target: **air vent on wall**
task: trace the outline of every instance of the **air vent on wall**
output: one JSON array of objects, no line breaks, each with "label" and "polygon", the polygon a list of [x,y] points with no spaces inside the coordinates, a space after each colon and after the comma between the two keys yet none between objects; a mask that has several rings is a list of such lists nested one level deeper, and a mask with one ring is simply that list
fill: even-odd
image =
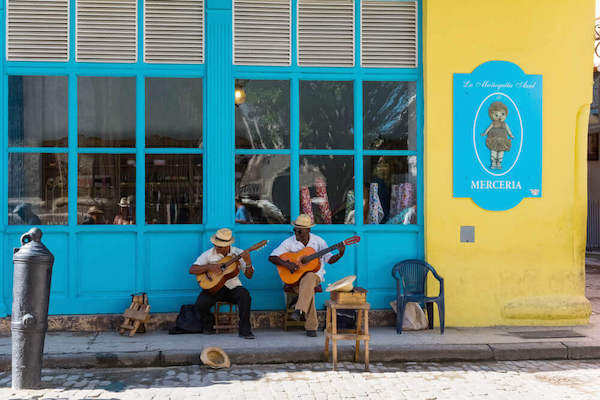
[{"label": "air vent on wall", "polygon": [[234,39],[234,64],[241,65],[277,65],[286,66],[291,64],[291,43],[290,39],[291,33],[291,9],[290,0],[234,0],[233,6]]},{"label": "air vent on wall", "polygon": [[302,66],[332,66],[350,67],[354,65],[354,0],[298,0],[298,64]]},{"label": "air vent on wall", "polygon": [[7,5],[7,60],[12,61],[67,61],[69,54],[69,0],[8,0]]},{"label": "air vent on wall", "polygon": [[118,62],[131,63],[136,62],[137,56],[137,0],[76,0],[76,60],[82,62]]},{"label": "air vent on wall", "polygon": [[361,66],[366,67],[417,68],[418,52],[417,1],[389,1],[363,0],[361,8]]},{"label": "air vent on wall", "polygon": [[204,63],[204,0],[144,0],[144,61],[150,63]]}]

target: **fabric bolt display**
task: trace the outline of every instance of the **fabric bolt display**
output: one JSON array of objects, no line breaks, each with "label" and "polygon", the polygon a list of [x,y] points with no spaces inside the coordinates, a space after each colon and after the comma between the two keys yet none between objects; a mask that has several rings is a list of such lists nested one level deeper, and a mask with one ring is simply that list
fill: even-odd
[{"label": "fabric bolt display", "polygon": [[301,188],[301,200],[300,198],[302,211],[305,214],[309,215],[314,222],[314,220],[309,189],[306,185]]},{"label": "fabric bolt display", "polygon": [[402,183],[403,189],[401,189],[401,207],[404,209],[416,204],[415,197],[414,185],[411,183],[404,183],[403,185]]},{"label": "fabric bolt display", "polygon": [[369,201],[369,205],[368,224],[379,224],[384,217],[384,213],[378,193],[378,183],[370,183]]},{"label": "fabric bolt display", "polygon": [[399,213],[387,221],[386,224],[411,224],[413,219],[416,215],[416,211],[414,206],[412,207],[408,207],[404,209]]},{"label": "fabric bolt display", "polygon": [[402,190],[404,186],[397,184],[393,184],[391,188],[391,195],[389,215],[391,219],[402,211],[402,206],[401,202],[402,196]]},{"label": "fabric bolt display", "polygon": [[317,195],[320,199],[319,203],[318,203],[322,219],[322,223],[327,224],[332,224],[332,215],[330,207],[327,193],[327,189],[325,181],[321,178],[317,178],[315,182],[315,190]]},{"label": "fabric bolt display", "polygon": [[354,218],[355,213],[354,209],[355,205],[355,194],[353,190],[349,190],[346,194],[344,224],[354,224],[355,222],[355,216]]}]

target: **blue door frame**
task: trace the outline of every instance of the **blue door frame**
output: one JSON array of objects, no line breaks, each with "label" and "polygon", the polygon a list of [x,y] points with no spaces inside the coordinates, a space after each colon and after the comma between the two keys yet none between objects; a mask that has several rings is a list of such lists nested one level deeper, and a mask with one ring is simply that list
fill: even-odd
[{"label": "blue door frame", "polygon": [[[235,191],[234,158],[236,154],[275,153],[268,150],[236,150],[234,146],[234,79],[282,79],[290,81],[290,149],[276,152],[290,155],[291,174],[290,191],[292,218],[297,216],[300,208],[298,175],[300,156],[315,154],[354,155],[355,193],[363,192],[363,155],[417,156],[417,199],[418,221],[417,225],[363,225],[362,202],[356,202],[356,225],[320,225],[313,230],[332,244],[354,234],[363,237],[360,245],[348,247],[345,257],[338,263],[327,268],[326,282],[331,282],[349,274],[358,275],[357,284],[369,290],[368,298],[374,308],[388,308],[395,292],[391,271],[392,264],[404,258],[424,258],[423,173],[423,124],[422,39],[419,31],[419,67],[415,69],[360,68],[360,23],[355,24],[355,66],[351,68],[309,68],[296,66],[296,26],[292,23],[292,65],[288,67],[256,67],[232,65],[232,19],[231,0],[206,0],[205,39],[205,65],[156,65],[143,63],[143,2],[138,2],[138,62],[130,64],[75,63],[75,0],[71,0],[69,62],[6,62],[4,23],[0,40],[3,56],[0,68],[2,134],[0,140],[2,165],[8,165],[8,152],[45,152],[68,153],[69,214],[68,225],[43,227],[44,242],[55,255],[50,310],[50,314],[120,313],[128,305],[130,292],[148,291],[153,312],[176,312],[181,304],[193,302],[198,293],[196,280],[186,272],[199,253],[209,247],[209,237],[217,228],[228,226],[235,230],[238,246],[243,247],[262,239],[270,239],[269,247],[254,255],[255,277],[245,283],[252,295],[252,309],[280,309],[284,306],[281,284],[274,267],[267,261],[268,254],[282,240],[292,233],[289,225],[235,225],[233,212]],[[68,148],[8,148],[7,85],[9,75],[68,75],[69,89]],[[77,75],[96,76],[128,76],[136,78],[136,148],[77,148]],[[136,156],[136,225],[114,225],[94,226],[77,224],[77,153],[128,153]],[[203,81],[204,149],[145,149],[145,77],[202,77]],[[203,154],[203,225],[145,225],[145,154]],[[299,145],[299,81],[308,80],[349,80],[354,82],[354,150],[300,150]],[[417,85],[417,151],[375,151],[362,149],[362,81],[397,81],[415,81]],[[29,227],[8,225],[8,171],[3,167],[0,179],[0,232],[1,236],[0,317],[9,314],[12,295],[12,248],[19,245],[18,238]],[[356,0],[356,21],[360,21],[360,0]],[[328,294],[318,294],[317,301],[320,308]],[[296,0],[292,0],[292,22],[296,17]],[[419,23],[423,11],[419,3]]]}]

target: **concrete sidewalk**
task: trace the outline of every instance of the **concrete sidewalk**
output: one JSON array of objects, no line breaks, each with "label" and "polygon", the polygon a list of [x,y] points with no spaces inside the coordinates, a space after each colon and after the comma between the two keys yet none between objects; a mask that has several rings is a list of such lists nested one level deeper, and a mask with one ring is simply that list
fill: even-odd
[{"label": "concrete sidewalk", "polygon": [[[233,364],[323,361],[324,338],[322,331],[317,338],[305,337],[304,331],[256,330],[257,340],[244,340],[233,334],[205,335],[199,334],[169,335],[164,331],[137,334],[133,337],[121,336],[114,332],[82,333],[63,332],[46,334],[44,368],[139,367],[199,364],[201,350],[207,346],[217,346],[226,350]],[[393,327],[371,328],[370,356],[371,362],[386,361],[522,360],[563,359],[600,359],[600,268],[592,265],[588,267],[586,295],[592,303],[593,313],[589,325],[573,327],[520,327],[446,328],[445,335],[440,335],[439,329],[407,332],[397,335]],[[11,362],[11,337],[0,337],[0,369],[9,369]],[[354,342],[340,341],[338,347],[340,360],[350,360],[353,354]]]}]

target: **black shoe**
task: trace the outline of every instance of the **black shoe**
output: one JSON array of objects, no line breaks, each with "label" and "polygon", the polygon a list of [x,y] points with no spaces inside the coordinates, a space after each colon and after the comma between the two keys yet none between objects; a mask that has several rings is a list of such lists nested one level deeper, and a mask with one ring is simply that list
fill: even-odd
[{"label": "black shoe", "polygon": [[296,321],[300,321],[302,317],[302,311],[300,310],[295,310],[294,312],[290,314],[288,318],[291,320]]},{"label": "black shoe", "polygon": [[170,335],[181,334],[191,334],[202,333],[202,331],[194,331],[182,329],[178,327],[173,327],[168,330],[168,334]]},{"label": "black shoe", "polygon": [[317,331],[315,330],[306,330],[306,335],[309,337],[317,337]]},{"label": "black shoe", "polygon": [[239,337],[250,340],[255,339],[255,335],[251,332],[247,334],[239,334]]}]

